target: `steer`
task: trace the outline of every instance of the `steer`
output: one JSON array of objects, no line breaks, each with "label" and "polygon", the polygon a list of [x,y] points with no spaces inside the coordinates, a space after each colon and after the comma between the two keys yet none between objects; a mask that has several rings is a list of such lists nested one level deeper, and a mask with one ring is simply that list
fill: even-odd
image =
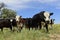
[{"label": "steer", "polygon": [[3,28],[10,28],[11,32],[12,30],[12,25],[11,21],[12,23],[11,19],[5,19],[1,18],[0,21],[0,28],[2,32],[3,30]]},{"label": "steer", "polygon": [[41,13],[35,14],[32,18],[34,23],[38,24],[40,29],[41,29],[42,25],[41,26],[41,22],[44,22],[45,24],[45,26],[48,33],[48,25],[50,20],[50,16],[54,14],[52,13],[51,13],[44,11],[39,12]]},{"label": "steer", "polygon": [[15,17],[17,24],[18,30],[21,31],[23,27],[22,18],[21,17],[23,16],[16,16],[16,19]]}]

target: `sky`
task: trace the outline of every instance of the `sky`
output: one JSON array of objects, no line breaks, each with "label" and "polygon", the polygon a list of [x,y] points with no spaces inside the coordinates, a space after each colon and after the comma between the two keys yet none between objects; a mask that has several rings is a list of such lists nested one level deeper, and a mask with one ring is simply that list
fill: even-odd
[{"label": "sky", "polygon": [[54,14],[50,17],[53,19],[55,19],[55,23],[58,24],[60,24],[60,0],[0,0],[0,2],[6,3],[4,4],[8,6],[5,6],[10,9],[14,10],[18,13],[16,14],[19,15],[23,17],[24,18],[34,17],[33,16],[34,14],[35,16],[35,14],[40,12],[43,11],[53,12]]}]

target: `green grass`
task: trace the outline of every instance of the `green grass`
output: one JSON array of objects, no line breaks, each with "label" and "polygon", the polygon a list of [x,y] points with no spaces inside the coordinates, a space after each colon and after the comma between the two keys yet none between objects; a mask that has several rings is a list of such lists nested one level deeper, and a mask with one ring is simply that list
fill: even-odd
[{"label": "green grass", "polygon": [[5,28],[3,32],[0,31],[0,40],[60,40],[60,25],[58,24],[54,25],[53,24],[53,29],[50,29],[49,27],[49,34],[48,32],[47,34],[45,29],[37,30],[30,30],[29,32],[29,30],[24,28],[21,32],[12,32],[8,29],[6,30]]}]

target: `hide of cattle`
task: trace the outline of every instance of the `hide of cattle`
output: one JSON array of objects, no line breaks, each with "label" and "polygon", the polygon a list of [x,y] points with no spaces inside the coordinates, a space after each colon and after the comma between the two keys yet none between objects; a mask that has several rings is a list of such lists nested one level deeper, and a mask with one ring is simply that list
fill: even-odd
[{"label": "hide of cattle", "polygon": [[12,29],[12,24],[10,20],[11,19],[0,19],[0,28],[2,32],[3,30],[3,28],[10,28],[11,31]]},{"label": "hide of cattle", "polygon": [[45,24],[45,26],[48,33],[48,25],[50,20],[50,16],[54,14],[52,13],[51,13],[44,11],[39,12],[41,13],[35,14],[32,18],[34,23],[38,24],[39,25],[39,29],[41,29],[42,25],[41,27],[41,22],[44,22]]}]

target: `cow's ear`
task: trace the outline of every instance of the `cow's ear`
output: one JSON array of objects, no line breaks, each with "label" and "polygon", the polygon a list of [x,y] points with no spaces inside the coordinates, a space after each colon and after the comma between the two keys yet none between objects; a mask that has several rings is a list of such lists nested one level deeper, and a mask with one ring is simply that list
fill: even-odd
[{"label": "cow's ear", "polygon": [[54,14],[52,13],[50,13],[50,16]]}]

